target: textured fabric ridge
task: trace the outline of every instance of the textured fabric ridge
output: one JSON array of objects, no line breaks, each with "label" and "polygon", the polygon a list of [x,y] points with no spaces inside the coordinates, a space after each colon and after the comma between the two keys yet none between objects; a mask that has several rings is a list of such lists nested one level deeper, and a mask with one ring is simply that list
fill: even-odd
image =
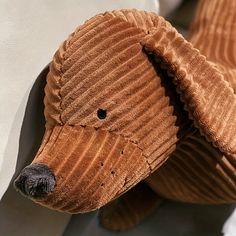
[{"label": "textured fabric ridge", "polygon": [[[168,65],[168,69],[170,72],[175,74],[174,81],[178,88],[178,90],[185,105],[186,110],[188,110],[192,119],[203,135],[217,147],[222,151],[228,154],[234,154],[236,151],[236,139],[234,134],[236,131],[236,125],[232,114],[236,114],[236,97],[233,90],[224,78],[222,74],[209,63],[203,55],[189,43],[183,39],[171,25],[160,18],[158,24],[151,34],[147,35],[144,41],[142,42],[147,51],[154,54]],[[227,118],[227,122],[221,122],[225,119],[225,115]],[[230,106],[226,108],[225,104],[230,104]],[[216,95],[218,99],[214,99]]]},{"label": "textured fabric ridge", "polygon": [[199,203],[208,203],[215,204],[232,203],[236,201],[236,178],[235,171],[236,165],[235,156],[226,156],[216,149],[198,133],[192,135],[183,142],[179,146],[171,156],[166,164],[161,167],[152,175],[147,180],[151,187],[163,197],[184,202]]},{"label": "textured fabric ridge", "polygon": [[[109,201],[116,193],[120,194],[123,187],[131,182],[136,182],[140,175],[144,177],[148,176],[149,172],[149,167],[144,157],[142,157],[142,152],[137,146],[118,135],[109,133],[101,129],[97,130],[93,128],[77,126],[76,127],[68,126],[56,126],[52,131],[48,131],[50,135],[49,139],[43,149],[36,158],[33,163],[47,163],[57,177],[57,185],[52,194],[45,199],[41,200],[37,200],[40,204],[50,206],[51,208],[72,213],[78,212],[77,207],[81,211],[85,211],[95,209],[104,203],[102,201]],[[93,204],[88,202],[88,195],[91,200],[90,201],[94,200]],[[129,166],[123,164],[129,162]],[[77,186],[83,186],[83,192],[81,188]],[[126,168],[129,169],[128,175]],[[67,153],[64,152],[66,147]],[[67,196],[69,192],[71,195]]]},{"label": "textured fabric ridge", "polygon": [[[214,1],[205,1],[201,0],[199,4],[196,16],[191,28],[191,33],[189,39],[191,43],[205,55],[210,64],[206,65],[203,57],[196,62],[190,59],[194,54],[187,55],[186,60],[181,62],[186,66],[186,61],[190,61],[186,76],[190,76],[191,81],[185,85],[194,88],[193,83],[196,81],[190,73],[192,72],[201,79],[201,74],[204,79],[196,84],[202,92],[193,89],[192,94],[196,94],[199,99],[205,97],[205,106],[202,107],[209,113],[206,120],[200,125],[205,125],[211,133],[211,137],[206,135],[205,131],[201,129],[201,133],[209,139],[207,140],[198,131],[188,137],[178,146],[176,150],[170,157],[167,162],[152,175],[148,179],[150,186],[161,195],[167,198],[186,202],[199,203],[212,203],[216,204],[227,203],[231,203],[236,201],[236,179],[235,170],[236,164],[234,128],[235,122],[235,96],[232,91],[236,89],[235,70],[235,42],[236,30],[235,26],[236,12],[236,5],[234,1]],[[197,104],[193,104],[194,97],[190,94],[185,99],[185,103],[195,109]],[[187,54],[189,46],[181,46],[180,40],[178,48]],[[204,65],[200,74],[197,65],[201,63]],[[216,70],[207,69],[210,65]],[[215,140],[218,142],[213,142],[214,147],[209,141]],[[222,82],[222,78],[229,83],[227,84]],[[169,57],[172,64],[175,61]],[[189,88],[183,86],[182,89]],[[168,54],[167,49],[164,53]],[[159,35],[155,37],[164,37]],[[194,109],[193,112],[198,113]],[[179,55],[177,50],[176,55]],[[210,127],[208,126],[211,121]]]},{"label": "textured fabric ridge", "polygon": [[[45,145],[39,152],[34,161],[36,163],[46,163],[53,171],[57,178],[57,188],[44,199],[36,201],[51,208],[72,213],[89,211],[101,206],[125,192],[147,176],[165,162],[170,154],[175,150],[176,144],[185,134],[190,132],[188,127],[189,121],[187,115],[171,81],[167,81],[158,71],[154,63],[144,51],[140,41],[153,26],[155,22],[153,13],[123,10],[97,15],[78,28],[61,46],[55,54],[50,66],[45,93],[45,113],[47,124],[47,130],[51,135],[47,140]],[[107,117],[103,120],[98,118],[97,114],[98,108],[107,111]],[[119,160],[120,146],[127,150],[127,157]],[[116,178],[111,173],[113,167]]]},{"label": "textured fabric ridge", "polygon": [[[56,176],[57,184],[52,193],[40,200],[34,201],[57,210],[73,213],[95,210],[124,193],[151,174],[156,171],[147,181],[154,190],[164,197],[176,200],[203,203],[223,203],[235,201],[235,190],[236,125],[235,121],[236,111],[236,104],[234,71],[235,59],[229,43],[213,44],[210,40],[204,41],[206,33],[202,20],[210,14],[214,15],[214,24],[218,25],[216,13],[224,1],[219,0],[218,4],[213,0],[211,7],[207,1],[201,1],[194,23],[190,40],[193,44],[187,41],[164,19],[152,13],[134,10],[120,10],[97,15],[78,27],[61,46],[55,54],[50,66],[45,93],[45,102],[46,132],[43,143],[33,163],[46,164]],[[212,53],[208,46],[199,46],[200,51],[196,48],[201,40],[204,45],[210,43],[212,50],[215,46],[219,51]],[[213,27],[210,32],[218,39],[218,30]],[[228,22],[233,28],[234,16],[230,15]],[[227,10],[236,6],[226,0]],[[224,48],[224,56],[220,58],[219,49]],[[106,115],[99,119],[99,111]],[[231,43],[234,34],[229,36]]]},{"label": "textured fabric ridge", "polygon": [[[165,96],[166,90],[166,85],[161,82],[154,67],[147,57],[142,51],[142,47],[139,42],[144,35],[144,32],[153,27],[153,20],[154,14],[150,13],[134,11],[132,12],[123,10],[108,13],[86,22],[82,29],[78,30],[66,41],[62,45],[55,55],[54,59],[51,64],[52,69],[48,76],[48,83],[46,89],[46,112],[49,123],[53,123],[52,118],[52,107],[59,107],[57,111],[61,114],[54,117],[60,117],[60,120],[53,119],[55,123],[61,123],[71,125],[85,125],[93,127],[106,129],[116,133],[121,134],[139,144],[146,156],[150,156],[150,163],[165,152],[165,149],[161,151],[160,147],[165,147],[168,149],[178,141],[177,134],[181,126],[185,126],[186,116],[182,111],[181,105],[172,106],[169,96]],[[105,108],[108,112],[107,120],[99,121],[96,115],[97,108]],[[55,90],[53,82],[55,79],[51,82],[51,76],[58,78],[58,82],[61,86],[58,92],[60,96],[55,95],[47,91]],[[157,132],[162,135],[162,139],[156,139]],[[57,97],[61,98],[60,103],[55,103]],[[153,168],[157,166],[157,160],[153,166]],[[117,39],[114,45],[114,38]],[[131,22],[126,22],[127,18]],[[158,161],[162,162],[161,157]],[[55,68],[59,68],[56,72]],[[161,120],[165,120],[162,124]]]}]

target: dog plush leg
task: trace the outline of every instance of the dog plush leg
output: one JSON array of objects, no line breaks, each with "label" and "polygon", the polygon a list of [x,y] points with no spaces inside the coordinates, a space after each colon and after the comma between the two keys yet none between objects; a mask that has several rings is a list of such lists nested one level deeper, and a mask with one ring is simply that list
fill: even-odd
[{"label": "dog plush leg", "polygon": [[139,184],[123,195],[119,198],[101,208],[99,214],[99,219],[102,226],[110,230],[117,231],[122,231],[127,230],[133,227],[138,224],[147,216],[152,213],[153,210],[159,206],[162,201],[162,199],[156,195],[156,193],[151,190],[145,183],[139,183]]}]

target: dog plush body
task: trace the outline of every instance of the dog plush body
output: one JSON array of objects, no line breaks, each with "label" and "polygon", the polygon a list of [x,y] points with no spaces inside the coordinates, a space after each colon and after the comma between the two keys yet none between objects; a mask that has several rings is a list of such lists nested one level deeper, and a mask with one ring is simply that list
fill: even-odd
[{"label": "dog plush body", "polygon": [[[190,43],[186,40],[166,21],[153,13],[134,10],[120,10],[97,15],[78,27],[60,47],[51,62],[45,89],[45,104],[46,132],[41,146],[32,164],[25,168],[14,184],[23,193],[38,203],[57,210],[75,213],[92,211],[114,201],[102,210],[101,219],[106,226],[113,229],[125,229],[137,223],[153,209],[159,202],[160,197],[181,201],[196,203],[227,203],[236,201],[235,175],[236,153],[236,121],[235,71],[236,59],[234,55],[236,30],[229,27],[230,33],[226,34],[221,23],[211,18],[221,6],[232,15],[228,23],[232,25],[236,15],[236,4],[229,0],[220,0],[205,1],[201,0],[191,31]],[[127,212],[126,204],[130,206],[130,221],[113,212]],[[146,186],[136,185],[144,179],[153,191]],[[135,195],[139,196],[136,201],[132,201]]]}]

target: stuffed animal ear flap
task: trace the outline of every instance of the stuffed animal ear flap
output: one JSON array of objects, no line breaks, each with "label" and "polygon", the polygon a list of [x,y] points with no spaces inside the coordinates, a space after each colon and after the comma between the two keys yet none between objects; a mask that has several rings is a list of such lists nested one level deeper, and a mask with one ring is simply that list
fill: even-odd
[{"label": "stuffed animal ear flap", "polygon": [[141,43],[145,52],[154,56],[156,63],[164,63],[168,73],[173,81],[177,87],[177,91],[180,95],[181,100],[183,101],[191,119],[193,120],[195,125],[206,138],[209,141],[223,152],[227,154],[232,154],[236,153],[236,96],[229,84],[225,81],[223,76],[215,67],[212,63],[207,61],[205,57],[178,33],[170,24],[160,17],[156,17],[154,20],[155,27],[151,28],[143,39]]}]

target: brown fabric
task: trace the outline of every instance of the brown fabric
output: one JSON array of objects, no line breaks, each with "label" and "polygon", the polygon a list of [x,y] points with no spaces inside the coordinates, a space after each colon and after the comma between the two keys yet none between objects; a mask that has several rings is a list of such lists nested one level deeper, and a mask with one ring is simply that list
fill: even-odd
[{"label": "brown fabric", "polygon": [[[166,164],[164,165],[148,179],[149,184],[161,195],[174,200],[198,203],[212,203],[216,204],[223,203],[231,203],[236,201],[236,155],[234,150],[235,134],[234,127],[236,123],[234,112],[235,94],[232,95],[230,88],[236,89],[236,69],[236,29],[235,25],[236,15],[236,2],[228,0],[215,0],[207,1],[201,0],[199,4],[196,16],[192,25],[189,39],[211,62],[212,66],[222,73],[224,80],[229,82],[228,88],[212,78],[205,76],[206,80],[212,81],[215,85],[215,92],[212,85],[209,89],[213,94],[211,99],[209,92],[206,100],[213,113],[212,121],[212,125],[218,135],[218,140],[225,144],[221,150],[218,142],[219,150],[198,133],[198,131],[188,137],[179,145],[177,149],[171,156]],[[231,103],[229,97],[234,98]],[[213,133],[213,128],[208,130]],[[217,135],[212,137],[217,139]],[[225,148],[228,146],[233,148]],[[207,85],[202,84],[207,88]]]},{"label": "brown fabric", "polygon": [[103,207],[101,209],[99,213],[99,220],[103,227],[112,230],[118,231],[122,231],[127,230],[133,227],[142,221],[145,217],[149,215],[160,205],[162,201],[147,185],[143,183],[139,184],[123,195],[119,198]]},{"label": "brown fabric", "polygon": [[[119,196],[157,170],[148,180],[150,186],[160,194],[168,198],[185,201],[216,203],[235,201],[234,183],[236,143],[236,125],[235,121],[236,109],[236,99],[233,88],[234,54],[234,44],[228,43],[223,58],[217,59],[218,53],[208,53],[209,49],[205,47],[206,58],[177,32],[168,22],[153,13],[133,10],[121,10],[95,16],[77,29],[61,46],[52,60],[45,90],[45,101],[46,133],[41,147],[33,163],[40,163],[49,166],[56,176],[56,187],[49,195],[40,200],[35,201],[51,208],[72,213],[90,211],[100,207]],[[226,1],[227,8],[235,8],[235,4],[230,4],[229,0],[212,0],[210,11],[208,1],[202,0],[194,23],[190,40],[197,46],[209,44],[218,38],[206,38],[200,35],[202,30],[206,33],[204,23],[210,12],[215,15]],[[107,111],[107,116],[104,120],[97,117],[98,108]],[[214,20],[211,25],[218,32],[218,21]],[[229,19],[228,23],[233,27],[235,21]],[[216,188],[212,188],[212,183],[217,184]],[[231,9],[228,14],[236,14]],[[214,160],[207,162],[206,157]],[[222,63],[226,57],[228,63]],[[205,150],[204,154],[197,149]],[[214,17],[209,17],[209,23]],[[189,151],[189,144],[193,151]],[[230,42],[234,40],[233,34]],[[202,164],[206,162],[210,165]]]},{"label": "brown fabric", "polygon": [[53,208],[73,213],[79,211],[87,211],[87,209],[96,209],[103,201],[108,202],[115,196],[119,194],[125,189],[134,184],[140,176],[145,177],[149,172],[149,167],[139,147],[135,144],[127,140],[123,137],[106,131],[101,129],[95,130],[94,128],[77,126],[56,126],[46,135],[50,136],[42,150],[33,163],[46,163],[53,171],[56,177],[56,187],[50,195],[41,201],[37,200],[43,204],[49,205]]},{"label": "brown fabric", "polygon": [[217,149],[215,148],[208,142],[197,132],[195,135],[191,135],[183,142],[179,146],[166,163],[147,179],[147,181],[152,188],[163,197],[174,200],[183,201],[183,202],[216,204],[227,203],[232,203],[236,201],[236,178],[235,169],[236,167],[235,156],[225,155]]},{"label": "brown fabric", "polygon": [[210,61],[215,63],[219,70],[224,76],[224,79],[228,81],[235,92],[236,90],[236,55],[235,57],[236,47],[235,43],[236,29],[235,25],[236,19],[236,15],[235,11],[236,7],[236,2],[228,0],[221,1],[214,0],[206,1],[200,0],[196,16],[192,24],[189,37],[190,42],[197,48],[201,51],[201,53],[207,57]]},{"label": "brown fabric", "polygon": [[[45,114],[47,122],[47,129],[43,143],[33,163],[44,163],[52,169],[56,177],[57,184],[53,192],[43,199],[35,201],[52,208],[73,213],[94,210],[122,194],[147,176],[160,166],[175,149],[177,141],[188,132],[188,119],[179,100],[172,83],[161,79],[153,63],[144,51],[140,43],[153,23],[152,19],[156,15],[135,11],[117,11],[96,16],[77,29],[62,45],[55,55],[50,67],[45,90]],[[99,120],[96,113],[99,108],[107,111],[107,119]]]}]

